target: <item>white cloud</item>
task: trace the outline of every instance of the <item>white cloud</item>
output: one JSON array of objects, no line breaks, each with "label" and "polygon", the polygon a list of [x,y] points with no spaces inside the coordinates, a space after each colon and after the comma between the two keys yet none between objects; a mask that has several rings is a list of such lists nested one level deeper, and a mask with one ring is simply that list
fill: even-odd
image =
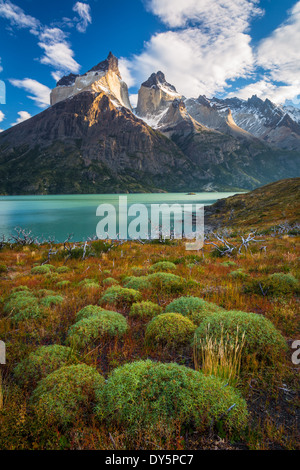
[{"label": "white cloud", "polygon": [[0,110],[0,122],[2,122],[5,118],[5,114]]},{"label": "white cloud", "polygon": [[78,2],[73,6],[73,11],[77,12],[81,20],[77,23],[76,27],[78,31],[83,33],[87,30],[88,25],[92,23],[92,20],[90,10],[90,5],[85,3],[79,2]]},{"label": "white cloud", "polygon": [[1,63],[2,60],[0,56],[0,74],[3,70],[3,66],[2,68]]},{"label": "white cloud", "polygon": [[288,100],[294,101],[294,104],[298,104],[300,101],[294,98],[299,94],[299,87],[291,85],[276,85],[266,78],[256,82],[248,85],[238,91],[229,93],[227,97],[237,97],[246,100],[251,96],[256,95],[263,100],[267,98],[274,102],[278,104],[284,104]]},{"label": "white cloud", "polygon": [[132,108],[135,108],[137,106],[138,98],[138,94],[130,94],[129,97]]},{"label": "white cloud", "polygon": [[55,68],[60,69],[66,72],[68,71],[76,73],[80,70],[80,65],[73,59],[74,53],[67,42],[39,42],[38,44],[45,52],[44,56],[39,60],[43,64],[50,65]]},{"label": "white cloud", "polygon": [[165,73],[168,81],[177,87],[178,91],[188,97],[206,94],[210,96],[219,91],[223,91],[227,84],[227,80],[245,76],[251,72],[254,58],[250,44],[251,39],[249,35],[238,33],[228,35],[224,32],[213,38],[196,28],[190,28],[178,31],[170,31],[153,36],[150,41],[146,43],[144,52],[140,56],[135,56],[131,65],[131,69],[138,82],[147,78],[150,74],[159,70]]},{"label": "white cloud", "polygon": [[277,28],[268,38],[262,41],[258,48],[257,55],[257,64],[270,72],[268,73],[273,80],[281,81],[293,86],[298,85],[300,94],[300,50],[299,46],[300,42],[300,1],[298,1],[290,11],[288,20]]},{"label": "white cloud", "polygon": [[54,71],[56,72],[51,72],[51,75],[56,82],[57,82],[62,78],[63,74],[63,73],[59,71]]},{"label": "white cloud", "polygon": [[33,31],[35,31],[40,27],[40,22],[35,18],[29,15],[26,15],[22,9],[16,5],[10,2],[11,1],[0,0],[0,16],[9,20],[12,25],[21,28],[28,28]]},{"label": "white cloud", "polygon": [[16,87],[25,89],[28,92],[32,94],[27,97],[34,101],[36,105],[42,108],[49,106],[50,102],[50,95],[51,89],[46,86],[33,79],[26,78],[22,80],[18,80],[14,79],[10,80],[11,84]]},{"label": "white cloud", "polygon": [[120,73],[122,77],[122,80],[125,81],[129,88],[135,85],[135,79],[132,74],[131,71],[132,63],[128,60],[124,58],[120,58],[118,64]]},{"label": "white cloud", "polygon": [[183,4],[182,0],[148,0],[147,5],[149,10],[160,17],[163,22],[175,30],[171,30],[153,35],[145,45],[142,53],[133,57],[129,64],[127,60],[127,68],[135,78],[136,84],[145,79],[152,73],[160,70],[165,73],[168,81],[175,85],[178,91],[188,97],[206,94],[210,96],[225,89],[228,85],[228,81],[235,78],[248,76],[253,69],[254,59],[251,43],[251,37],[247,34],[252,17],[262,14],[257,5],[259,0],[186,0]]},{"label": "white cloud", "polygon": [[184,2],[181,0],[148,0],[147,5],[149,10],[156,15],[166,24],[172,28],[183,27],[190,22],[195,22],[199,24],[203,24],[206,28],[216,30],[233,29],[237,31],[244,31],[248,26],[248,22],[250,17],[263,13],[258,7],[259,0],[185,0]]},{"label": "white cloud", "polygon": [[[49,65],[60,71],[77,73],[81,66],[74,60],[74,53],[70,45],[66,39],[66,35],[59,27],[53,27],[43,26],[40,21],[33,17],[25,14],[23,10],[9,1],[0,0],[0,15],[10,21],[11,25],[14,26],[30,29],[30,33],[37,37],[39,41],[38,44],[40,48],[44,50],[44,55],[39,59],[42,64]],[[82,18],[80,25],[84,21]]]},{"label": "white cloud", "polygon": [[23,122],[31,117],[31,114],[26,111],[21,111],[17,113],[19,116],[16,121],[17,122],[10,124],[13,126]]}]

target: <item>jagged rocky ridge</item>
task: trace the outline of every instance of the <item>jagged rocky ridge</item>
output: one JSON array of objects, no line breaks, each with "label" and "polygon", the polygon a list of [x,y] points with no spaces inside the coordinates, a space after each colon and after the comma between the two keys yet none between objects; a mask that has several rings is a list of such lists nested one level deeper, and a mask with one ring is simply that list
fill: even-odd
[{"label": "jagged rocky ridge", "polygon": [[237,125],[228,106],[209,101],[204,96],[194,100],[185,100],[167,80],[162,72],[154,73],[141,86],[136,114],[132,113],[127,86],[122,80],[118,65],[118,59],[110,53],[108,57],[83,75],[70,75],[61,79],[51,94],[51,107],[30,119],[0,134],[0,194],[38,194],[167,191],[185,191],[251,189],[275,180],[297,175],[299,166],[299,153],[275,149]]}]

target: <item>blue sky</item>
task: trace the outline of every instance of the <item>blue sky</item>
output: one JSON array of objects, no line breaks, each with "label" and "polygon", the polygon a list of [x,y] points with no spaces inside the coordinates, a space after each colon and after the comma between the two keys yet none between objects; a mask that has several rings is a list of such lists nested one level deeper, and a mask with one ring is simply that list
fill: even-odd
[{"label": "blue sky", "polygon": [[134,104],[139,86],[153,71],[162,70],[170,83],[174,84],[179,92],[188,97],[204,94],[210,97],[238,96],[244,99],[256,94],[262,98],[268,98],[279,104],[292,104],[299,107],[300,89],[300,1],[290,0],[183,0],[116,0],[109,2],[102,0],[93,0],[78,2],[71,0],[44,2],[37,0],[8,1],[0,0],[0,80],[6,85],[6,101],[4,105],[0,87],[0,129],[4,130],[12,125],[40,112],[48,106],[50,89],[54,87],[58,78],[67,73],[83,73],[105,58],[110,50],[120,58],[120,67],[123,77],[130,87],[130,93]]}]

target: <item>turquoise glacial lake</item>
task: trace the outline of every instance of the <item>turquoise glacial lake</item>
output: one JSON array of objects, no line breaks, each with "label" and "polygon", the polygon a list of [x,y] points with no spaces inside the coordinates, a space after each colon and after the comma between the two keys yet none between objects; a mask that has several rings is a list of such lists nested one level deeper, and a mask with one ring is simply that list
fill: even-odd
[{"label": "turquoise glacial lake", "polygon": [[[89,237],[96,236],[96,227],[100,219],[96,214],[97,207],[101,204],[113,204],[118,214],[119,194],[106,194],[104,195],[58,195],[36,196],[0,196],[0,236],[4,235],[7,237],[14,232],[15,227],[21,227],[27,230],[31,230],[34,236],[47,238],[53,236],[58,243],[64,241],[69,234],[73,233],[73,241],[82,241]],[[190,195],[183,193],[131,194],[119,196],[127,196],[128,205],[139,203],[147,206],[150,215],[151,204],[199,204],[210,205],[221,199],[237,194],[226,192],[203,192]]]}]

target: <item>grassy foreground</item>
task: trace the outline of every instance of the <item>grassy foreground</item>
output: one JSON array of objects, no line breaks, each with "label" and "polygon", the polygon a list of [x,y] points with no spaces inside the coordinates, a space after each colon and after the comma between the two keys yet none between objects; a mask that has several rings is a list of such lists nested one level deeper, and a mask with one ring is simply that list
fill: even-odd
[{"label": "grassy foreground", "polygon": [[[232,251],[230,256],[223,255],[214,245],[206,244],[201,252],[187,252],[182,241],[148,243],[128,242],[110,247],[110,243],[92,242],[87,258],[82,260],[83,250],[78,248],[68,257],[60,244],[52,248],[56,252],[47,264],[48,246],[5,246],[0,252],[0,339],[6,343],[7,364],[1,366],[2,379],[0,407],[0,449],[295,449],[299,446],[297,425],[299,421],[299,367],[292,363],[292,342],[299,338],[299,234],[293,230],[284,234],[270,231],[256,236],[257,241],[246,249]],[[240,235],[232,232],[225,236],[232,246],[240,245]]]}]

